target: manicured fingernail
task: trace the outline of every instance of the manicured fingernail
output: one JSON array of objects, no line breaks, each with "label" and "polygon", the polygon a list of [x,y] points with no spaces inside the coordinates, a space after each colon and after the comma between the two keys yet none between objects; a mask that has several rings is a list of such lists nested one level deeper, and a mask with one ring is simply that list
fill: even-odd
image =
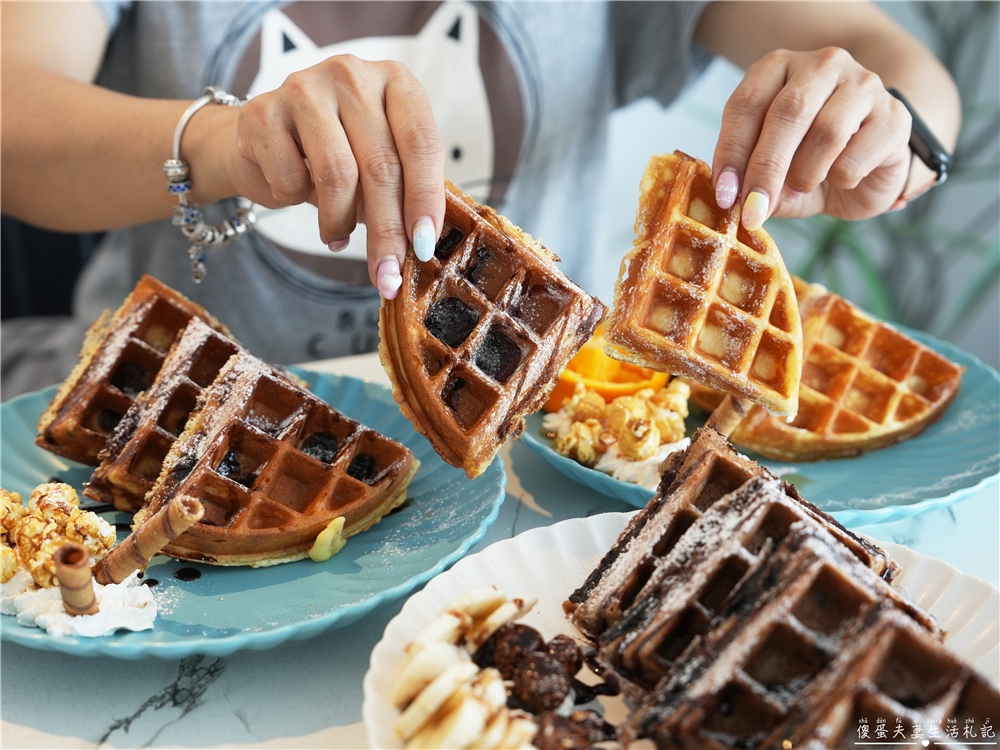
[{"label": "manicured fingernail", "polygon": [[349,245],[350,239],[349,237],[341,240],[334,240],[326,244],[331,252],[339,252],[345,249]]},{"label": "manicured fingernail", "polygon": [[727,209],[731,208],[736,200],[739,188],[739,178],[736,172],[730,169],[726,169],[722,171],[716,184],[716,201],[720,208]]},{"label": "manicured fingernail", "polygon": [[417,221],[413,230],[413,247],[418,260],[425,262],[430,260],[434,253],[435,245],[435,228],[431,219],[425,217]]},{"label": "manicured fingernail", "polygon": [[381,259],[378,264],[376,276],[377,282],[377,287],[382,297],[388,300],[395,298],[396,294],[402,283],[402,279],[398,261],[395,256],[388,256]]},{"label": "manicured fingernail", "polygon": [[749,231],[754,231],[762,227],[763,222],[767,215],[769,200],[767,196],[760,192],[754,191],[748,195],[743,205],[742,220],[745,229]]}]

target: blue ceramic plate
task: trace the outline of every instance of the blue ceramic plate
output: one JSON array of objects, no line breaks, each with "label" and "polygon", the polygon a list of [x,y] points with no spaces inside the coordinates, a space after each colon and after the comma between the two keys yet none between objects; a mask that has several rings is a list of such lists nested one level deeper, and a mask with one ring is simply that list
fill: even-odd
[{"label": "blue ceramic plate", "polygon": [[[853,458],[797,463],[779,462],[746,453],[795,486],[808,499],[849,527],[902,519],[945,506],[975,494],[998,479],[1000,468],[1000,379],[997,372],[973,356],[927,334],[902,328],[904,332],[934,349],[952,361],[965,366],[961,390],[942,418],[913,439]],[[552,440],[545,436],[540,415],[531,416],[521,437],[527,446],[567,476],[641,509],[653,495],[653,491],[611,478],[554,452]]]},{"label": "blue ceramic plate", "polygon": [[[152,656],[175,659],[197,654],[225,655],[240,649],[268,649],[291,639],[306,639],[328,628],[350,625],[382,604],[404,596],[463,556],[497,517],[507,476],[500,456],[472,483],[462,471],[447,465],[402,415],[387,388],[356,379],[298,370],[319,397],[356,419],[407,445],[422,464],[409,489],[409,503],[367,531],[349,539],[343,550],[323,564],[307,560],[260,569],[216,567],[179,562],[161,556],[154,558],[145,575],[158,581],[154,589],[159,611],[153,630],[101,638],[54,637],[38,629],[18,626],[14,617],[0,617],[0,638],[34,648],[88,656],[105,655],[128,659]],[[7,490],[20,492],[25,501],[33,488],[55,476],[79,489],[93,471],[37,448],[33,441],[38,418],[56,391],[54,387],[15,399],[1,406],[2,438],[0,445],[0,483]],[[186,582],[174,578],[176,570],[193,567],[201,573],[200,579]],[[104,518],[128,523],[128,515],[111,511]]]}]

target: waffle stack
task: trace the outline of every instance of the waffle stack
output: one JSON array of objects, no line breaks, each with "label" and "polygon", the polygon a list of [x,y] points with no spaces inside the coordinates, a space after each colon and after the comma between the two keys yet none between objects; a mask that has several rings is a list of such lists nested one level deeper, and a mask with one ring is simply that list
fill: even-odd
[{"label": "waffle stack", "polygon": [[897,568],[882,551],[849,533],[770,473],[733,451],[720,435],[704,427],[693,439],[688,452],[667,463],[658,496],[634,518],[592,574],[564,605],[572,622],[596,645],[598,663],[617,679],[634,708],[625,727],[630,738],[650,737],[659,748],[752,749],[853,747],[860,719],[899,718],[910,737],[912,727],[954,716],[992,715],[1000,705],[997,689],[945,650],[936,622],[889,584]]},{"label": "waffle stack", "polygon": [[[799,461],[851,456],[893,444],[919,434],[944,413],[959,391],[963,368],[889,325],[875,319],[824,287],[794,279],[804,333],[804,355],[799,398],[799,411],[793,423],[771,416],[766,410],[755,406],[730,436],[732,441],[764,456],[780,460]],[[692,401],[710,411],[721,401],[722,394],[699,384],[692,384]]]},{"label": "waffle stack", "polygon": [[[723,511],[715,510],[715,505],[756,476],[778,482],[767,469],[737,453],[726,439],[709,427],[703,427],[694,434],[687,449],[668,457],[657,496],[633,518],[616,543],[583,585],[571,595],[565,606],[574,624],[589,638],[597,641],[609,627],[616,625],[625,611],[646,592],[659,586],[663,576],[693,562],[673,551],[681,547],[689,552],[703,548],[707,527],[719,523]],[[761,522],[759,534],[773,534],[797,521],[804,521],[823,529],[850,554],[887,581],[895,577],[898,567],[882,550],[850,533],[834,520],[803,499],[793,487],[780,482],[775,511]]]},{"label": "waffle stack", "polygon": [[608,355],[650,369],[684,376],[763,406],[774,414],[790,417],[796,415],[802,359],[802,332],[792,282],[776,247],[764,230],[748,231],[740,224],[740,205],[724,211],[716,205],[709,166],[680,152],[651,158],[642,180],[634,249],[623,259],[613,305],[605,331]]},{"label": "waffle stack", "polygon": [[471,479],[483,472],[505,439],[520,435],[524,417],[540,409],[567,362],[592,335],[604,314],[604,305],[578,288],[555,267],[555,256],[489,207],[481,206],[447,182],[445,225],[431,261],[419,262],[410,248],[402,269],[403,282],[397,297],[382,304],[380,356],[402,411],[448,463],[463,468]]},{"label": "waffle stack", "polygon": [[157,481],[147,495],[145,507],[135,515],[135,528],[177,496],[198,497],[205,509],[203,519],[162,550],[171,557],[220,565],[270,565],[304,558],[325,559],[340,549],[345,539],[373,525],[405,500],[406,488],[420,464],[404,446],[348,418],[301,387],[275,375],[269,366],[245,352],[239,352],[226,363],[213,383],[201,393],[184,430],[170,448]]},{"label": "waffle stack", "polygon": [[[164,460],[177,436],[181,434],[201,392],[212,383],[229,358],[243,349],[235,342],[196,318],[191,320],[171,349],[163,363],[159,374],[149,388],[138,395],[99,455],[101,462],[87,484],[84,494],[100,502],[113,503],[120,511],[135,512],[141,508],[146,494],[160,474]],[[296,380],[294,376],[282,368],[271,368],[275,377]]]},{"label": "waffle stack", "polygon": [[153,383],[171,346],[190,321],[197,317],[227,337],[230,331],[202,308],[150,276],[144,276],[114,315],[107,312],[92,325],[87,334],[78,364],[59,389],[39,422],[36,443],[43,448],[72,460],[96,466],[109,437],[139,394]]}]

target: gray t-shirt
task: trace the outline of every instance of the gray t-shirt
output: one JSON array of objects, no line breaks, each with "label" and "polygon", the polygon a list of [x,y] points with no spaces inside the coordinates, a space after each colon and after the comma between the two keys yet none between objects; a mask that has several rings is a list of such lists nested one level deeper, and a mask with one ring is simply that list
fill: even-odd
[{"label": "gray t-shirt", "polygon": [[[616,108],[648,95],[668,105],[709,61],[709,54],[691,42],[701,2],[523,2],[519,3],[309,2],[292,3],[188,2],[101,3],[113,33],[97,83],[119,92],[146,97],[193,99],[208,85],[218,85],[243,97],[274,89],[289,73],[346,51],[365,59],[397,59],[412,69],[427,89],[447,149],[446,176],[478,199],[491,204],[562,257],[562,270],[584,288],[594,288],[601,268],[592,262],[600,226],[608,115]],[[149,273],[209,308],[254,354],[278,364],[371,351],[376,346],[379,299],[363,268],[364,237],[353,237],[347,257],[333,256],[320,245],[315,210],[309,206],[262,214],[259,231],[209,256],[205,281],[193,284],[184,238],[168,220],[110,232],[81,279],[76,298],[76,314],[86,323],[120,304],[142,273]],[[207,216],[214,224],[233,208],[219,207]],[[197,164],[191,164],[192,182],[197,182]]]}]

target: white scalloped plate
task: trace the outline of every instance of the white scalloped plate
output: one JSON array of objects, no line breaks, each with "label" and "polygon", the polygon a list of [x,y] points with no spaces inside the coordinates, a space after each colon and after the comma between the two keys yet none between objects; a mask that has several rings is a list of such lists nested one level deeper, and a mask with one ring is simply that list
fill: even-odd
[{"label": "white scalloped plate", "polygon": [[[452,599],[478,586],[497,584],[510,596],[537,596],[538,604],[522,621],[538,629],[547,639],[560,632],[574,633],[575,629],[566,621],[560,605],[582,583],[616,539],[633,513],[608,513],[532,529],[465,558],[431,580],[425,588],[410,598],[397,616],[389,622],[379,643],[375,646],[363,684],[363,719],[366,727],[369,747],[387,750],[402,747],[392,730],[400,713],[386,699],[405,645]],[[987,582],[956,570],[953,566],[900,545],[877,541],[902,567],[897,580],[906,594],[916,603],[933,614],[948,633],[947,646],[995,682],[1000,681],[1000,592]]]}]

